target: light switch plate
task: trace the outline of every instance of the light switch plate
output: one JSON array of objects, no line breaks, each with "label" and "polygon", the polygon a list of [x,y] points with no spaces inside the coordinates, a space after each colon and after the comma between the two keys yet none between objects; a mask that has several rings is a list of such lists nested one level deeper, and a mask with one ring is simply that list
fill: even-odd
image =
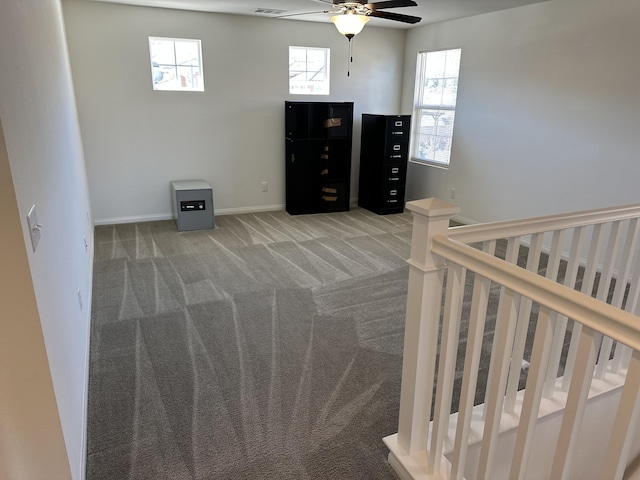
[{"label": "light switch plate", "polygon": [[34,253],[35,252],[41,237],[41,230],[42,226],[38,222],[36,208],[33,204],[27,216],[29,230],[33,249]]}]

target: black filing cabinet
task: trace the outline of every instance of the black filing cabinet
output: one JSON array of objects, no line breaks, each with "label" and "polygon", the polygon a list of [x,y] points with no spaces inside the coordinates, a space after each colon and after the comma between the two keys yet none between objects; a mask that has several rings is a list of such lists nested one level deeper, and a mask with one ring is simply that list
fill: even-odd
[{"label": "black filing cabinet", "polygon": [[379,214],[401,213],[404,208],[404,200],[410,129],[410,115],[385,115],[363,114],[362,119],[360,168],[358,205],[364,208]]},{"label": "black filing cabinet", "polygon": [[287,102],[285,103],[286,197],[286,211],[291,214],[304,214],[343,211],[349,210],[353,112],[353,102]]}]

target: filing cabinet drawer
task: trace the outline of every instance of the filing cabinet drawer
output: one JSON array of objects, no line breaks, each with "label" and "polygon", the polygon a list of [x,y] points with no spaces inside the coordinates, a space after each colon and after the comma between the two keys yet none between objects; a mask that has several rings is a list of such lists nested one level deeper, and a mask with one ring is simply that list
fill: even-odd
[{"label": "filing cabinet drawer", "polygon": [[389,185],[399,184],[403,186],[405,185],[406,175],[406,165],[384,165],[383,170],[382,179],[384,184]]},{"label": "filing cabinet drawer", "polygon": [[383,189],[383,190],[382,194],[384,199],[385,198],[393,198],[404,197],[404,186],[401,187],[397,186],[388,186]]},{"label": "filing cabinet drawer", "polygon": [[403,207],[404,199],[404,185],[402,188],[398,187],[388,187],[383,190],[381,198],[383,208],[398,207],[400,208]]},{"label": "filing cabinet drawer", "polygon": [[388,143],[385,149],[385,163],[401,163],[407,159],[408,149],[408,143]]},{"label": "filing cabinet drawer", "polygon": [[410,124],[409,118],[405,117],[392,117],[387,119],[386,133],[386,137],[387,141],[392,143],[403,142],[408,142],[409,138]]}]

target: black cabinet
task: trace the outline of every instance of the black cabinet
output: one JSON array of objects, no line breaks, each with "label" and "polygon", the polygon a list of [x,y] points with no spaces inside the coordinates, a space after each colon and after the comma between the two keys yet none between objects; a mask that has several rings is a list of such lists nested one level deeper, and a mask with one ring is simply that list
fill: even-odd
[{"label": "black cabinet", "polygon": [[362,114],[362,128],[359,185],[358,205],[378,214],[402,213],[403,212],[410,128],[410,115],[384,115]]},{"label": "black cabinet", "polygon": [[320,102],[286,102],[285,104],[286,166],[286,211],[291,214],[306,214],[349,210],[353,113],[353,102],[338,103]]}]

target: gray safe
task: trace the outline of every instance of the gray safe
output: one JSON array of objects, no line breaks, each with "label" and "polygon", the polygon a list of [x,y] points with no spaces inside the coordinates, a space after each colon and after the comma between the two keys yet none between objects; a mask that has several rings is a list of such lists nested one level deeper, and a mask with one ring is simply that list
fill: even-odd
[{"label": "gray safe", "polygon": [[209,184],[202,180],[189,180],[187,181],[172,181],[171,184],[173,200],[173,205],[174,217],[179,231],[197,230],[214,228],[214,214],[212,188]]}]

